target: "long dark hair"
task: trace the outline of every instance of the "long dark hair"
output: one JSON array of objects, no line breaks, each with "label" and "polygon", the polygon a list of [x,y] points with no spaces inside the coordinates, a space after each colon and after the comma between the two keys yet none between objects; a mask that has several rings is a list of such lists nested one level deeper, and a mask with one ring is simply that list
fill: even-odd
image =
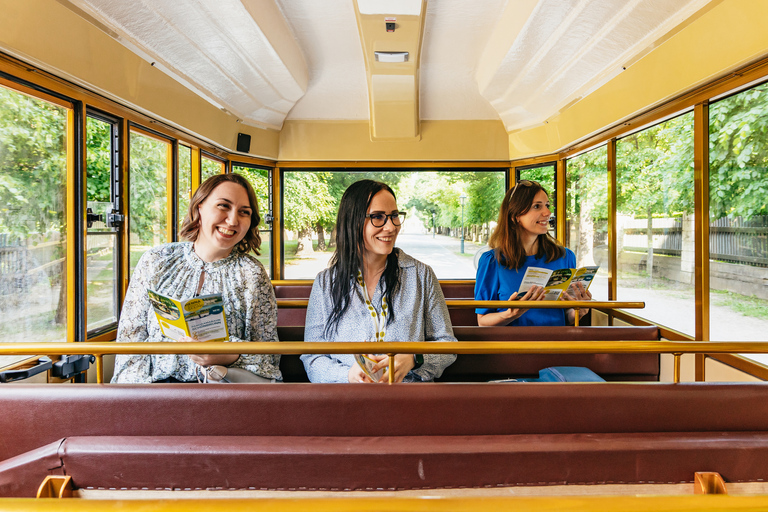
[{"label": "long dark hair", "polygon": [[257,198],[251,185],[242,175],[229,173],[216,175],[209,178],[197,188],[190,202],[188,211],[178,235],[179,239],[183,239],[195,242],[198,237],[200,225],[199,205],[205,200],[218,185],[225,182],[232,182],[241,186],[246,190],[251,210],[251,223],[248,231],[240,242],[232,250],[237,253],[247,254],[251,249],[255,254],[260,255],[261,238],[258,227],[260,220]]},{"label": "long dark hair", "polygon": [[[516,220],[519,216],[527,213],[531,208],[536,194],[540,191],[548,192],[537,181],[522,180],[506,193],[501,206],[497,225],[488,242],[489,247],[495,250],[495,255],[500,264],[511,269],[518,269],[525,264],[527,256],[521,238],[522,228]],[[540,258],[546,256],[546,261],[550,262],[565,255],[565,248],[552,236],[547,233],[538,236],[538,248],[536,256]]]},{"label": "long dark hair", "polygon": [[[365,217],[373,197],[382,190],[389,192],[396,199],[394,191],[387,185],[381,182],[366,179],[354,183],[347,188],[342,197],[339,207],[336,224],[336,249],[330,261],[330,271],[332,310],[324,331],[326,336],[338,329],[338,324],[349,306],[356,281],[358,271],[364,273],[364,224],[370,220]],[[387,263],[381,279],[384,279],[386,290],[385,294],[388,304],[392,304],[394,295],[399,284],[399,274],[398,255],[399,249],[395,248],[387,257]],[[387,325],[394,320],[395,313],[390,305],[387,318]]]}]

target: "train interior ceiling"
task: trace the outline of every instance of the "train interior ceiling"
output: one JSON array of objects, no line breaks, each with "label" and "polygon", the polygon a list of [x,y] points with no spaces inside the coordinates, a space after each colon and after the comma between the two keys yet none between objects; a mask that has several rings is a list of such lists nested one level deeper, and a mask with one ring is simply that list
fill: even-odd
[{"label": "train interior ceiling", "polygon": [[6,1],[0,46],[5,53],[208,143],[228,153],[236,153],[238,132],[252,137],[246,154],[274,161],[511,161],[561,152],[594,135],[764,58],[767,46],[762,23],[765,6],[760,0],[653,0],[516,1],[334,0],[330,1],[288,0],[205,2],[147,2],[140,6],[105,0]]},{"label": "train interior ceiling", "polygon": [[[709,102],[756,86],[765,81],[768,35],[764,28],[768,5],[760,0],[582,0],[468,1],[385,0],[229,0],[221,2],[148,2],[132,4],[111,0],[0,0],[6,15],[0,19],[0,86],[86,113],[88,119],[130,134],[131,142],[114,149],[112,178],[139,175],[133,167],[134,138],[153,137],[168,143],[167,169],[152,179],[167,180],[168,209],[159,212],[165,227],[145,240],[133,211],[126,212],[132,230],[102,225],[87,233],[88,243],[58,233],[53,241],[38,232],[38,260],[46,243],[66,247],[66,255],[28,264],[47,273],[56,324],[66,315],[66,333],[46,340],[113,340],[121,300],[138,253],[133,249],[173,240],[184,213],[180,149],[191,147],[199,162],[189,164],[189,192],[201,181],[201,166],[213,163],[214,172],[228,172],[243,164],[264,170],[262,209],[277,221],[268,227],[266,258],[273,279],[311,279],[321,266],[299,274],[288,264],[288,181],[325,169],[428,171],[466,169],[497,171],[500,195],[531,167],[549,164],[552,207],[561,211],[553,234],[577,253],[580,264],[598,264],[605,273],[600,300],[626,299],[616,290],[640,279],[648,267],[661,279],[687,286],[685,309],[648,297],[665,315],[593,315],[593,323],[656,323],[665,338],[707,340],[736,335],[724,321],[725,334],[710,332],[710,305],[696,294],[708,294],[709,282],[694,272],[694,238],[701,244],[702,235],[695,222],[705,207],[699,193],[675,204],[668,190],[651,192],[663,198],[664,208],[647,227],[650,250],[642,248],[645,220],[607,210],[627,200],[609,182],[623,156],[618,140],[678,116],[687,119],[694,134],[703,132],[694,126]],[[768,300],[760,286],[767,260],[764,248],[738,255],[726,254],[725,270],[712,270],[712,282],[729,294]],[[64,287],[65,265],[72,281],[93,258],[120,251],[119,237],[124,255],[115,257],[111,310],[97,326],[93,284],[80,277]],[[71,226],[91,189],[74,179],[90,156],[78,150],[78,130],[68,121],[66,206],[54,206]],[[582,199],[565,169],[578,169],[577,158],[602,146],[604,173],[598,182],[581,181],[582,187],[603,190],[603,202],[576,212]],[[457,237],[458,191],[450,227],[443,230],[439,220],[423,218],[424,231]],[[758,359],[748,361],[749,378],[768,377],[768,368]],[[135,193],[112,183],[112,201],[119,218],[118,202]],[[748,283],[733,278],[732,263],[750,264]],[[699,138],[678,152],[691,170]],[[491,223],[477,225],[469,242],[485,243]],[[688,380],[703,378],[704,362],[686,364]],[[651,231],[673,238],[667,224],[676,226],[677,246],[663,245]],[[89,262],[79,263],[77,243],[87,245]],[[694,191],[693,172],[689,179],[669,186]],[[466,275],[438,274],[439,279],[473,279],[471,267]],[[30,300],[36,285],[26,283],[20,301]],[[737,355],[721,367],[745,369]],[[579,238],[593,237],[582,259]],[[742,208],[766,219],[764,206]],[[110,244],[93,248],[94,239],[106,234]],[[461,250],[464,254],[464,202],[461,206]],[[758,321],[741,339],[765,330]],[[758,240],[766,228],[745,227]],[[651,165],[638,164],[652,182]],[[619,189],[633,178],[619,174]],[[606,142],[613,144],[614,155],[605,155]],[[50,271],[63,261],[58,277]],[[624,267],[636,273],[624,279]]]}]

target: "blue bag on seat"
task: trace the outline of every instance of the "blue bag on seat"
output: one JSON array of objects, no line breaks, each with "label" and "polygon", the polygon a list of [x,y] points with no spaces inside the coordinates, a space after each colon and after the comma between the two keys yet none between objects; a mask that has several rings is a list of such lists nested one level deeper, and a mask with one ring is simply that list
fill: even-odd
[{"label": "blue bag on seat", "polygon": [[559,366],[557,367],[549,367],[539,371],[539,378],[535,379],[517,379],[518,381],[529,382],[605,382],[605,380],[588,368],[584,367]]}]

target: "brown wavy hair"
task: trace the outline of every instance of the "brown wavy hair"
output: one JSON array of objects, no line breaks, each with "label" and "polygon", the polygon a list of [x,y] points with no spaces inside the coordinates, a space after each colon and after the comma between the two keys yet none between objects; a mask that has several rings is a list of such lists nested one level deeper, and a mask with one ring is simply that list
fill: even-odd
[{"label": "brown wavy hair", "polygon": [[[488,245],[494,252],[498,262],[506,268],[517,269],[525,264],[527,256],[522,241],[520,224],[516,221],[517,217],[526,214],[532,206],[534,198],[539,191],[547,192],[538,182],[527,180],[520,180],[514,187],[508,190],[503,199],[499,214],[497,225],[489,239]],[[546,261],[550,262],[565,255],[565,248],[552,236],[547,233],[538,236],[538,248],[536,256],[540,258],[546,255]]]},{"label": "brown wavy hair", "polygon": [[188,240],[193,242],[197,240],[200,227],[200,216],[198,207],[211,193],[221,183],[230,182],[240,185],[245,189],[249,200],[251,211],[251,224],[244,237],[232,250],[237,253],[246,254],[252,250],[258,256],[261,242],[258,226],[261,220],[256,195],[250,183],[241,175],[229,173],[216,175],[207,179],[195,192],[190,202],[188,210],[178,235],[180,239]]}]

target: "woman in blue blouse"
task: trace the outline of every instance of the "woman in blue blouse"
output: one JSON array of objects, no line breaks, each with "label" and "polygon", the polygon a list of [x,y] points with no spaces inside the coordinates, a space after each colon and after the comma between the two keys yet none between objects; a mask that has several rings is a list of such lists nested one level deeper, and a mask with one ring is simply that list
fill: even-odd
[{"label": "woman in blue blouse", "polygon": [[[315,280],[309,300],[305,325],[305,341],[455,341],[442,290],[431,268],[394,247],[405,213],[398,210],[394,192],[386,184],[370,180],[363,180],[350,185],[341,199],[336,225],[338,246],[331,259],[329,268],[319,273]],[[300,356],[311,382],[373,382],[356,362],[352,354],[307,354]],[[457,358],[452,354],[415,356],[411,354],[400,354],[395,357],[395,382],[428,381],[440,376],[445,368]],[[378,382],[387,382],[389,359],[383,355],[369,355],[376,363],[371,372],[386,370]]]},{"label": "woman in blue blouse", "polygon": [[[276,301],[269,277],[261,263],[247,253],[253,250],[257,255],[261,241],[258,229],[260,220],[256,196],[248,181],[236,174],[222,174],[209,178],[196,190],[178,237],[191,241],[165,244],[148,250],[139,261],[130,282],[119,321],[117,342],[173,341],[163,335],[148,297],[148,288],[181,300],[197,295],[221,293],[229,331],[229,341],[278,341],[276,329]],[[260,382],[281,380],[278,355],[239,354],[161,355],[120,355],[116,356],[113,383],[193,382],[198,380],[196,365],[207,367],[218,365],[244,369],[239,379]]]},{"label": "woman in blue blouse", "polygon": [[[487,244],[492,250],[482,254],[478,264],[475,291],[475,300],[544,300],[544,291],[542,286],[533,286],[525,294],[518,297],[518,290],[528,267],[541,267],[554,270],[564,268],[576,268],[575,255],[548,234],[549,219],[551,215],[548,194],[539,183],[523,179],[507,192],[503,200],[497,225]],[[485,326],[508,325],[574,325],[575,313],[573,309],[528,309],[518,308],[502,309],[477,308],[478,325]],[[563,300],[591,300],[591,295],[580,282],[563,292]],[[581,308],[580,317],[588,313],[589,309]]]}]

